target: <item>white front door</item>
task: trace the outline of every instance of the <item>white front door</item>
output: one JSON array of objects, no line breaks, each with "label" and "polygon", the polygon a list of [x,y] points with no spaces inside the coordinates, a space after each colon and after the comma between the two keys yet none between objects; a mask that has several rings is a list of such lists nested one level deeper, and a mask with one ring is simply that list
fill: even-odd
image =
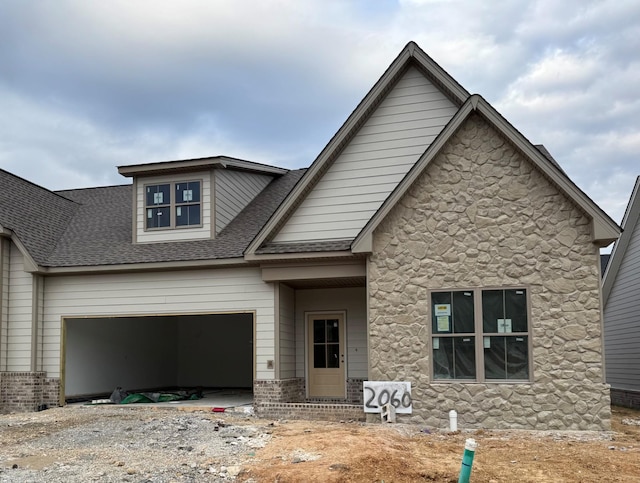
[{"label": "white front door", "polygon": [[345,359],[345,328],[344,315],[340,313],[308,314],[307,336],[308,340],[308,387],[309,397],[327,397],[346,398]]}]

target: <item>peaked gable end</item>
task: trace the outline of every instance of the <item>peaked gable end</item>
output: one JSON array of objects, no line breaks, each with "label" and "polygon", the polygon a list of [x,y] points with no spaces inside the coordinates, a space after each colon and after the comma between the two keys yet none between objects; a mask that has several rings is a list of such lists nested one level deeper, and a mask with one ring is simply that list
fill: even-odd
[{"label": "peaked gable end", "polygon": [[459,109],[439,88],[414,66],[409,66],[405,72],[293,213],[274,238],[273,242],[292,242],[352,239],[356,236],[447,123]]}]

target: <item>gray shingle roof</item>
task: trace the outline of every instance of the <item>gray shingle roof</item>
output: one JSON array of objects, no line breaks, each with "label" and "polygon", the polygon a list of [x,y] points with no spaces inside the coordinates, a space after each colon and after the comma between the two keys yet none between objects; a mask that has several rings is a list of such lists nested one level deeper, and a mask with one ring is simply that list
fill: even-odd
[{"label": "gray shingle roof", "polygon": [[[245,249],[300,178],[305,170],[295,170],[273,180],[215,239],[133,245],[132,240],[132,186],[128,185],[50,192],[18,178],[19,183],[12,179],[1,185],[3,196],[0,212],[8,221],[20,214],[18,207],[23,204],[29,205],[29,222],[20,222],[26,227],[22,231],[31,244],[26,247],[34,246],[33,239],[45,238],[39,232],[47,234],[46,239],[39,243],[37,253],[42,255],[37,261],[41,266],[58,267],[95,266],[137,263],[242,258]],[[16,195],[28,188],[36,193],[25,193],[31,197],[24,199],[38,202],[16,203]],[[43,250],[47,243],[52,250]],[[52,221],[55,229],[48,226]],[[2,225],[13,229],[8,223]]]},{"label": "gray shingle roof", "polygon": [[13,231],[24,245],[31,256],[39,264],[44,263],[67,227],[79,207],[76,203],[72,201],[10,173],[0,169],[0,225]]},{"label": "gray shingle roof", "polygon": [[349,250],[353,240],[349,239],[350,240],[339,240],[317,241],[306,242],[286,243],[267,243],[261,246],[256,252],[258,254],[273,254],[296,253],[318,252],[337,251],[342,251]]}]

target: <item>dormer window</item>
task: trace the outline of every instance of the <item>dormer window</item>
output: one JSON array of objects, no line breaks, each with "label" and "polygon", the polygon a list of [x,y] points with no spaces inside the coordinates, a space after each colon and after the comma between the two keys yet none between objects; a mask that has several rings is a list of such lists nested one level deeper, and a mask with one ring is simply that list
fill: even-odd
[{"label": "dormer window", "polygon": [[171,229],[202,225],[201,214],[201,181],[181,181],[180,182],[149,185],[145,185],[146,230],[158,229]]}]

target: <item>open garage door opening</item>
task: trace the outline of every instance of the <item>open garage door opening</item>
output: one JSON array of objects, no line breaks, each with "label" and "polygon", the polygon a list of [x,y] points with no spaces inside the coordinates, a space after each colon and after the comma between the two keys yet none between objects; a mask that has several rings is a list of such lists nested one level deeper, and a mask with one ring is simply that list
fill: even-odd
[{"label": "open garage door opening", "polygon": [[204,390],[234,388],[251,390],[253,383],[254,351],[253,347],[254,315],[250,313],[230,314],[94,318],[65,318],[64,359],[64,398],[68,402],[97,397],[109,396],[115,388],[120,387],[128,391],[151,391],[200,388]]}]

